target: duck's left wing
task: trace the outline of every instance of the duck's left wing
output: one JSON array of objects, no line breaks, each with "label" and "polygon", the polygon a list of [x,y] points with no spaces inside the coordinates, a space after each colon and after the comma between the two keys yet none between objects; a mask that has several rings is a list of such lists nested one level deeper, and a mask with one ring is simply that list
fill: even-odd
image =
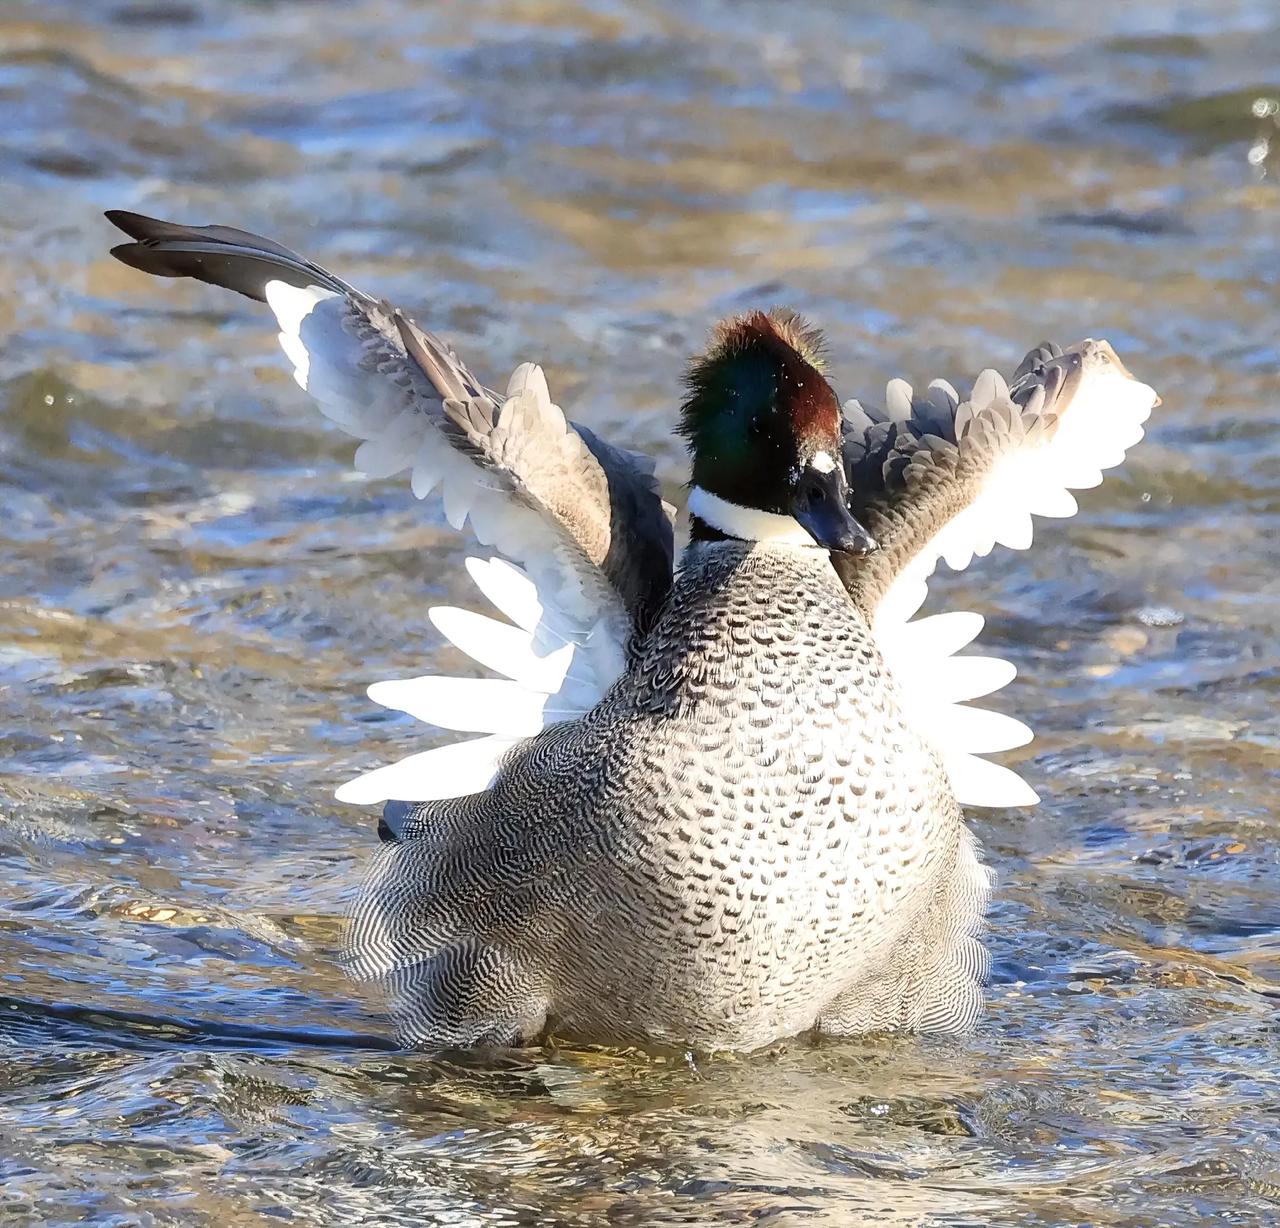
[{"label": "duck's left wing", "polygon": [[940,559],[959,571],[998,544],[1024,550],[1032,541],[1032,516],[1068,517],[1078,509],[1070,490],[1094,487],[1143,435],[1143,424],[1158,401],[1155,390],[1131,377],[1107,341],[1087,340],[1064,350],[1047,342],[1027,354],[1010,384],[992,369],[982,372],[966,400],[946,381],[937,380],[920,396],[902,379],[889,383],[884,411],[849,401],[844,408],[844,455],[854,512],[878,540],[880,551],[864,560],[834,558],[851,595],[871,620],[877,641],[914,724],[941,754],[961,803],[993,806],[1027,805],[1039,799],[1015,773],[977,756],[1023,745],[1033,735],[1020,721],[962,703],[1004,687],[1017,672],[1011,663],[992,658],[953,656],[982,629],[981,615],[955,611],[911,621],[925,599],[928,581]]},{"label": "duck's left wing", "polygon": [[483,789],[509,747],[547,724],[587,711],[623,670],[628,641],[645,629],[671,588],[673,560],[673,511],[661,498],[649,459],[615,448],[567,418],[551,399],[542,369],[526,362],[515,370],[502,396],[484,388],[449,346],[403,314],[273,241],[227,226],[192,227],[113,210],[107,217],[135,240],[112,251],[130,266],[164,277],[192,277],[268,303],[278,322],[280,342],[299,384],[341,429],[361,440],[354,464],[372,478],[408,471],[419,499],[439,488],[449,522],[460,531],[466,524],[493,556],[468,561],[469,574],[509,624],[456,608],[429,611],[436,628],[473,659],[505,677],[492,679],[419,678],[374,684],[369,693],[376,701],[446,728],[489,735],[429,751],[363,776],[338,790],[340,799],[359,803],[451,797]]}]

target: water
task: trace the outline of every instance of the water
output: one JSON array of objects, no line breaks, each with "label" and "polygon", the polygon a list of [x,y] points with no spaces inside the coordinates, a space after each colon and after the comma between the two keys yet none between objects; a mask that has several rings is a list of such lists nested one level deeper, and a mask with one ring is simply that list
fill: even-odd
[{"label": "water", "polygon": [[[513,1224],[1262,1225],[1280,1216],[1280,877],[1278,873],[1280,444],[1277,324],[1280,17],[1273,0],[828,4],[488,0],[470,4],[12,0],[0,10],[0,814],[0,1218],[6,1225]],[[536,1050],[487,1063],[391,1051],[383,1022],[334,969],[342,906],[373,847],[373,815],[332,801],[336,783],[425,743],[421,730],[364,699],[367,682],[449,664],[423,614],[439,598],[465,599],[459,541],[397,481],[370,484],[349,474],[350,448],[294,389],[258,307],[202,287],[146,280],[109,260],[104,206],[243,225],[274,235],[413,309],[497,382],[523,358],[543,360],[561,402],[617,442],[656,451],[673,495],[684,473],[669,433],[682,362],[717,315],[786,301],[827,327],[839,391],[875,395],[886,379],[1008,368],[1040,337],[1106,336],[1165,397],[1148,439],[1070,523],[1042,526],[1036,548],[936,584],[934,600],[986,614],[986,644],[1021,668],[1006,702],[1039,731],[1020,765],[1046,799],[1036,811],[972,815],[1000,882],[991,921],[995,976],[989,1017],[971,1039],[786,1044],[752,1059],[688,1062],[596,1050]]]}]

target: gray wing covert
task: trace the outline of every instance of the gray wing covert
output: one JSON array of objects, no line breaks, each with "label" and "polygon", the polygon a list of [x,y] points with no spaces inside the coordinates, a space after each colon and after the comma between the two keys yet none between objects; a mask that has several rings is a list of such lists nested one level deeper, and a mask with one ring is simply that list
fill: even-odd
[{"label": "gray wing covert", "polygon": [[[876,536],[882,550],[860,564],[839,560],[847,585],[870,615],[886,616],[883,607],[904,580],[923,601],[923,585],[940,557],[958,571],[999,544],[1022,550],[1031,544],[1033,515],[1065,518],[1078,509],[1070,490],[1093,487],[1143,435],[1142,424],[1158,401],[1152,389],[1132,378],[1106,341],[1087,340],[1066,349],[1046,341],[1026,355],[1009,384],[994,369],[982,372],[966,400],[946,380],[936,380],[920,395],[901,379],[889,383],[884,410],[849,401],[844,408],[844,458],[854,509]],[[919,601],[908,610],[896,604],[888,615],[904,620],[918,609]]]}]

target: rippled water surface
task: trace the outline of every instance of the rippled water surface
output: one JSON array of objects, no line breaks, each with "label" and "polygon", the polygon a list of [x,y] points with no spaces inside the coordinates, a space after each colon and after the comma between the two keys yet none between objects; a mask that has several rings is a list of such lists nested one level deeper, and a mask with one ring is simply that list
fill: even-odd
[{"label": "rippled water surface", "polygon": [[[365,0],[12,0],[0,7],[0,1090],[0,1218],[5,1224],[214,1225],[300,1224],[1263,1225],[1280,1217],[1280,751],[1278,350],[1280,13],[1273,0],[841,4],[496,0],[454,5]],[[1042,525],[1037,546],[935,584],[934,608],[953,602],[988,616],[987,644],[1020,666],[1006,702],[1039,731],[1020,766],[1046,799],[1037,810],[971,816],[1000,880],[992,917],[995,980],[988,1019],[971,1039],[790,1043],[752,1059],[688,1062],[606,1051],[536,1050],[485,1063],[397,1052],[333,965],[343,905],[374,845],[373,815],[331,800],[336,783],[425,742],[423,732],[365,699],[366,682],[448,663],[423,615],[442,595],[463,599],[461,542],[401,484],[353,477],[351,449],[292,386],[261,308],[199,285],[152,282],[107,259],[106,206],[263,230],[402,303],[453,340],[491,382],[538,358],[572,414],[622,443],[655,451],[673,496],[684,474],[670,431],[682,362],[717,315],[787,301],[826,325],[839,391],[874,395],[889,375],[966,377],[988,363],[1008,369],[1040,337],[1106,336],[1165,397],[1148,439],[1068,523]]]}]

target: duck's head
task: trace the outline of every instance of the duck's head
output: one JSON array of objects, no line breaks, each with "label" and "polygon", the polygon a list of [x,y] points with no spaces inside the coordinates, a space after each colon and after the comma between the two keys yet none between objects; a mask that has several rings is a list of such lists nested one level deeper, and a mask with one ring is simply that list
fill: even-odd
[{"label": "duck's head", "polygon": [[716,326],[708,352],[691,363],[681,425],[692,455],[692,478],[689,505],[694,540],[732,538],[816,545],[850,554],[866,555],[877,548],[873,538],[848,510],[848,487],[841,452],[841,411],[833,389],[821,373],[820,334],[793,313],[774,310],[730,319]]}]

